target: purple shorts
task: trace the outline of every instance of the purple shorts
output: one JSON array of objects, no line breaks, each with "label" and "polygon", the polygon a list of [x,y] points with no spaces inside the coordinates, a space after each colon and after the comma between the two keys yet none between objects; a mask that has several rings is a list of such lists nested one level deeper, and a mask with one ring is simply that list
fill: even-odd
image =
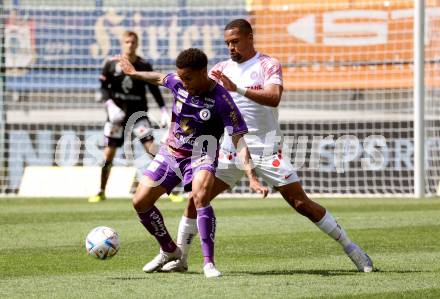
[{"label": "purple shorts", "polygon": [[166,146],[161,146],[159,152],[154,159],[149,165],[143,174],[147,176],[157,184],[165,188],[168,194],[182,181],[183,181],[184,190],[188,192],[192,190],[192,181],[198,170],[207,170],[214,174],[218,163],[218,156],[210,157],[208,154],[204,155],[192,156],[180,158],[174,156],[171,149]]}]

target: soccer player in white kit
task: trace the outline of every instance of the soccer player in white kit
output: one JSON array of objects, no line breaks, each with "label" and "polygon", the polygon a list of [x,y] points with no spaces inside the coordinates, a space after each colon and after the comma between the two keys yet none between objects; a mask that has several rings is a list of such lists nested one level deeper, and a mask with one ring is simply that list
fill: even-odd
[{"label": "soccer player in white kit", "polygon": [[[278,115],[277,108],[280,102],[283,89],[282,72],[280,63],[274,58],[256,51],[253,44],[253,32],[250,23],[243,19],[236,19],[227,24],[224,31],[224,39],[229,51],[231,59],[219,63],[211,69],[210,75],[222,84],[231,94],[246,122],[249,132],[244,138],[251,154],[257,174],[267,183],[271,185],[278,191],[292,208],[309,219],[325,233],[341,244],[345,252],[360,272],[371,272],[373,268],[372,260],[359,246],[352,242],[345,231],[325,208],[308,198],[302,187],[298,176],[289,159],[282,156],[280,140],[276,140],[275,136],[281,136],[278,121]],[[224,134],[224,138],[221,148],[214,186],[211,194],[212,198],[235,185],[245,173],[235,166],[235,149],[228,134]],[[177,244],[182,252],[182,259],[168,263],[161,269],[165,271],[187,271],[188,252],[193,238],[197,233],[196,217],[197,213],[191,197],[178,228]]]}]

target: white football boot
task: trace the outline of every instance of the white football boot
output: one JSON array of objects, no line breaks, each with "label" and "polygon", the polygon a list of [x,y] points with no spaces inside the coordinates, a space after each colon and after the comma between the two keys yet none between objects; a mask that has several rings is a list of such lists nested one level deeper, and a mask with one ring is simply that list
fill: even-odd
[{"label": "white football boot", "polygon": [[147,273],[149,273],[160,270],[164,265],[172,261],[177,260],[181,258],[181,251],[179,247],[177,247],[174,252],[168,253],[170,252],[166,252],[161,249],[159,254],[152,260],[143,267],[143,271]]},{"label": "white football boot", "polygon": [[182,259],[178,259],[173,261],[172,261],[164,265],[161,269],[162,272],[187,272],[188,270],[188,266],[187,261],[185,261]]},{"label": "white football boot", "polygon": [[203,268],[204,274],[206,278],[212,278],[219,277],[221,276],[221,272],[218,271],[213,263],[206,263]]},{"label": "white football boot", "polygon": [[359,272],[372,272],[373,270],[373,263],[371,259],[359,246],[354,243],[349,244],[344,250],[353,263],[355,264]]}]

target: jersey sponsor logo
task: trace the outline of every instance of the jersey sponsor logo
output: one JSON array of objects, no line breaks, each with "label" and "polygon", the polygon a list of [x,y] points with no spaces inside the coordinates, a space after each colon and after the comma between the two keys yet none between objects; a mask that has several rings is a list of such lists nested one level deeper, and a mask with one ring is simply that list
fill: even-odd
[{"label": "jersey sponsor logo", "polygon": [[[174,136],[177,140],[179,142],[178,147],[179,148],[184,144],[194,145],[195,139],[194,137],[193,139],[194,134],[188,135],[189,136],[184,136],[176,132],[174,135]],[[174,144],[173,146],[175,146]]]},{"label": "jersey sponsor logo", "polygon": [[211,113],[209,109],[203,108],[205,109],[202,109],[199,113],[200,118],[205,121],[210,119],[211,117]]},{"label": "jersey sponsor logo", "polygon": [[262,90],[263,88],[261,84],[256,85],[247,87],[246,87],[247,89],[258,90]]},{"label": "jersey sponsor logo", "polygon": [[188,96],[189,95],[187,91],[183,89],[179,88],[178,90],[178,94],[185,98],[185,100]]}]

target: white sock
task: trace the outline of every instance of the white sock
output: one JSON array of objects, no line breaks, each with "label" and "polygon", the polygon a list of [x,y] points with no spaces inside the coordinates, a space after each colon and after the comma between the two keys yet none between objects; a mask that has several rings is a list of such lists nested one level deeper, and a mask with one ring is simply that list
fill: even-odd
[{"label": "white sock", "polygon": [[181,249],[182,253],[182,261],[187,262],[189,250],[193,239],[197,234],[198,233],[197,224],[197,220],[195,219],[188,218],[184,216],[183,215],[179,224],[177,239],[177,246]]},{"label": "white sock", "polygon": [[344,229],[339,225],[331,214],[330,212],[326,211],[326,213],[323,218],[319,221],[315,223],[321,230],[332,238],[340,243],[344,248],[351,244],[352,242],[347,235]]}]

